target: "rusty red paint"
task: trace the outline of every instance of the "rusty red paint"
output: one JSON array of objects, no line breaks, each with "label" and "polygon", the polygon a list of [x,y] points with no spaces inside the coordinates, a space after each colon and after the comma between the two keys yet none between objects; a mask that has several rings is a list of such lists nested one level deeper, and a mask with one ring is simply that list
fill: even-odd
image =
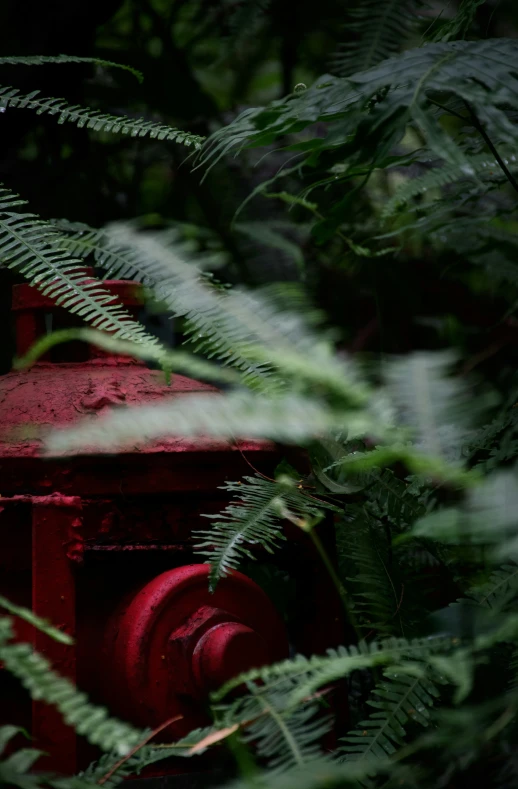
[{"label": "rusty red paint", "polygon": [[272,657],[265,639],[255,630],[240,622],[234,622],[224,621],[211,627],[198,641],[193,651],[191,668],[197,686],[206,697],[233,677],[250,669],[266,665],[272,662]]},{"label": "rusty red paint", "polygon": [[178,552],[187,552],[192,550],[192,546],[185,544],[140,543],[129,543],[125,544],[119,544],[83,545],[83,553],[91,551],[95,553],[108,552],[125,552],[148,551],[156,551],[177,553]]},{"label": "rusty red paint", "polygon": [[77,496],[68,496],[57,492],[44,496],[25,494],[19,494],[11,496],[0,496],[0,499],[3,505],[12,502],[20,502],[40,505],[41,506],[68,507],[81,508],[81,498]]},{"label": "rusty red paint", "polygon": [[[32,607],[34,612],[45,619],[49,619],[73,638],[76,634],[75,585],[72,566],[65,553],[64,546],[70,532],[71,523],[77,516],[78,510],[68,502],[66,506],[60,506],[64,497],[49,498],[51,502],[34,502],[32,509]],[[51,755],[40,762],[42,768],[56,768],[65,773],[72,774],[76,769],[76,739],[74,731],[64,722],[60,714],[53,706],[35,701],[32,712],[32,734],[37,747]],[[33,646],[50,661],[55,670],[72,681],[76,681],[76,652],[74,646],[59,643],[37,630],[33,630]]]}]

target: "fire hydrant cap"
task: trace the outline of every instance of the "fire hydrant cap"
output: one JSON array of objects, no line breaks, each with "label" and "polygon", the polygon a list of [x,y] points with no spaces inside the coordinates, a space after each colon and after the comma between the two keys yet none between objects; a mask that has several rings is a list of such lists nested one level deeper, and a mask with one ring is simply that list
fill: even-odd
[{"label": "fire hydrant cap", "polygon": [[208,693],[220,687],[228,680],[250,669],[260,667],[268,663],[270,659],[269,651],[266,642],[256,631],[242,623],[234,622],[225,622],[216,625],[206,632],[197,644],[193,654],[193,673],[199,686]]}]

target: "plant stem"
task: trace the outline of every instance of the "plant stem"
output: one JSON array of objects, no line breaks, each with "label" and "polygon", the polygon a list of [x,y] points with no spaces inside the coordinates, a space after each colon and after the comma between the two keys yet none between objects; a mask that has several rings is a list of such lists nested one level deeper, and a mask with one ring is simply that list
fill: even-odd
[{"label": "plant stem", "polygon": [[314,528],[309,531],[309,535],[327,570],[334,585],[339,595],[349,622],[353,628],[359,641],[363,639],[354,615],[351,610],[347,594],[345,589],[321,541]]},{"label": "plant stem", "polygon": [[463,99],[463,101],[467,109],[474,127],[476,128],[483,138],[491,152],[494,156],[509,182],[512,185],[516,192],[518,192],[518,183],[509,170],[487,133],[485,129],[479,120],[475,112],[469,103]]},{"label": "plant stem", "polygon": [[178,715],[168,720],[155,729],[118,761],[114,764],[108,772],[97,781],[98,785],[102,785],[108,781],[120,768],[124,764],[152,739],[159,733],[172,724],[183,718],[183,715]]}]

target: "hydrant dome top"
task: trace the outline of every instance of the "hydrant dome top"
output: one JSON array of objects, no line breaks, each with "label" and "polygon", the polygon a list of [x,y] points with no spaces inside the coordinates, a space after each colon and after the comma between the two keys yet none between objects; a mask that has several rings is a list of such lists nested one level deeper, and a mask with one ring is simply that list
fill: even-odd
[{"label": "hydrant dome top", "polygon": [[[112,409],[162,403],[167,399],[203,393],[219,394],[216,388],[181,375],[172,375],[169,385],[161,371],[151,370],[143,363],[127,357],[113,355],[82,345],[84,360],[80,361],[73,357],[67,361],[42,360],[29,369],[15,370],[0,377],[0,457],[37,457],[42,455],[45,434],[54,429],[66,428],[86,418],[101,419]],[[13,287],[13,310],[16,320],[17,349],[19,357],[44,331],[45,312],[52,311],[59,316],[70,317],[29,285],[18,285]],[[223,440],[171,438],[165,438],[121,448],[121,452],[186,452],[236,449],[236,445]],[[134,283],[123,281],[104,282],[127,307],[138,307],[138,292]],[[258,441],[246,441],[246,447],[265,449],[271,445]],[[86,454],[110,454],[114,452],[91,447],[85,449]]]},{"label": "hydrant dome top", "polygon": [[[53,428],[65,428],[85,418],[102,417],[113,408],[131,407],[162,402],[167,398],[198,393],[216,393],[215,388],[179,375],[172,376],[170,385],[165,384],[163,373],[147,369],[144,365],[119,359],[100,359],[80,363],[38,364],[27,370],[13,371],[0,378],[0,455],[38,455],[41,451],[44,434]],[[188,444],[182,439],[159,440],[139,449],[149,451],[177,451],[188,448]]]}]

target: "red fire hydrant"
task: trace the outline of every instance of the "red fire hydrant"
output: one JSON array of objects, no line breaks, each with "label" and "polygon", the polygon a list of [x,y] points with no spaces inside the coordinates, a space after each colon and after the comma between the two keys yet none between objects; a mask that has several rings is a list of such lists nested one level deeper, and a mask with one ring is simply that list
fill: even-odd
[{"label": "red fire hydrant", "polygon": [[[16,636],[32,642],[60,673],[77,682],[95,702],[107,704],[112,712],[138,725],[154,727],[177,715],[183,716],[167,732],[171,740],[207,723],[205,708],[210,691],[243,670],[288,656],[288,641],[284,624],[266,594],[252,580],[237,572],[222,580],[213,595],[208,590],[208,565],[192,562],[192,529],[202,528],[201,513],[218,513],[227,503],[217,486],[250,473],[250,465],[269,474],[283,455],[273,444],[257,441],[235,443],[207,440],[165,439],[115,455],[100,453],[63,458],[43,458],[37,428],[63,427],[82,417],[202,391],[215,391],[211,387],[176,374],[168,386],[161,374],[130,358],[113,356],[84,345],[59,346],[29,370],[14,371],[0,378],[0,538],[0,593],[48,619],[75,638],[75,646],[65,646],[17,621]],[[51,754],[44,767],[73,774],[93,755],[52,707],[36,702],[32,706],[30,726],[36,747]],[[46,329],[50,317],[55,328],[71,318],[29,285],[18,285],[12,290],[18,355],[22,356]],[[339,615],[321,575],[307,572],[304,579],[316,602],[324,594],[325,607],[307,608],[307,627],[295,648],[317,652],[340,641]],[[22,722],[23,698],[0,670],[0,685],[3,689],[5,722]],[[133,282],[112,281],[104,284],[132,311],[138,308],[140,298]]]}]

